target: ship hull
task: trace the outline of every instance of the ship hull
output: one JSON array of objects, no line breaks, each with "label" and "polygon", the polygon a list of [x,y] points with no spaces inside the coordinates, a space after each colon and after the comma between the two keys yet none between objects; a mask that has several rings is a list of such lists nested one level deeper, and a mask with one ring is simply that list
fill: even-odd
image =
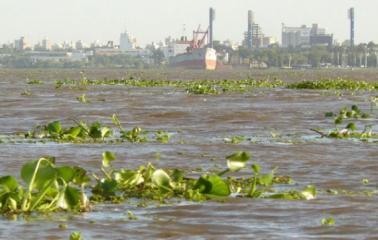
[{"label": "ship hull", "polygon": [[216,52],[214,49],[210,48],[203,48],[199,49],[193,49],[191,53],[180,54],[170,59],[170,65],[174,67],[178,67],[190,69],[198,69],[215,70],[217,65],[217,61]]}]

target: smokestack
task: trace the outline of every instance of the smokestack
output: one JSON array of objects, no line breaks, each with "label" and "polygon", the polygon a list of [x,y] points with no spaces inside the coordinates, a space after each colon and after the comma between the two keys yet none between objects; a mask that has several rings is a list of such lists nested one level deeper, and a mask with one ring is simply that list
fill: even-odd
[{"label": "smokestack", "polygon": [[214,41],[213,38],[213,23],[215,19],[215,10],[212,8],[210,8],[209,13],[209,47],[212,48],[214,47],[213,42]]},{"label": "smokestack", "polygon": [[354,47],[355,43],[355,13],[354,8],[350,8],[348,13],[350,21],[350,43],[351,47]]},{"label": "smokestack", "polygon": [[248,12],[248,24],[247,41],[247,45],[249,49],[253,48],[253,30],[254,18],[253,13],[250,9]]}]

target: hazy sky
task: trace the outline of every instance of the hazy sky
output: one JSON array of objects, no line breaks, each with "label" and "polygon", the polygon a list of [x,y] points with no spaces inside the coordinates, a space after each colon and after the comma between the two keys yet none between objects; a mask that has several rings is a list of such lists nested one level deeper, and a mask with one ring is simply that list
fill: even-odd
[{"label": "hazy sky", "polygon": [[9,42],[20,36],[26,36],[33,44],[46,37],[55,42],[66,40],[74,41],[80,39],[86,42],[97,40],[104,41],[113,40],[118,44],[120,32],[127,28],[138,40],[142,44],[164,40],[168,36],[179,37],[183,32],[183,24],[186,24],[186,32],[189,33],[200,24],[204,27],[208,25],[208,9],[211,5],[216,9],[215,38],[223,40],[228,39],[240,42],[247,23],[247,10],[252,9],[255,14],[255,21],[260,24],[265,34],[277,37],[280,41],[281,23],[292,26],[297,26],[305,24],[319,23],[320,27],[326,28],[328,33],[334,33],[336,40],[343,40],[349,37],[347,15],[347,9],[353,5],[356,10],[356,42],[373,40],[378,43],[378,23],[377,18],[378,0],[220,0],[16,0],[0,0],[0,43]]}]

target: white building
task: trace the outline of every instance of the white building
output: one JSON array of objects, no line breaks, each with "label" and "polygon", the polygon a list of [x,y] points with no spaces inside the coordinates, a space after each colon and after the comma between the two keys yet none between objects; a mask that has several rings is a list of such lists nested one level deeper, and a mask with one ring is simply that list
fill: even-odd
[{"label": "white building", "polygon": [[137,48],[137,43],[136,39],[132,36],[126,31],[123,33],[121,33],[120,38],[120,50],[123,51],[129,51]]}]

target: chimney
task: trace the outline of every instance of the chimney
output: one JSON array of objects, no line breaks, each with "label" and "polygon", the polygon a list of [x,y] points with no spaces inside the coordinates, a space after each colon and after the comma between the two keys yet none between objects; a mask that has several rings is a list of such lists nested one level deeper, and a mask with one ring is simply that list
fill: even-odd
[{"label": "chimney", "polygon": [[354,8],[350,8],[349,11],[350,27],[350,43],[351,47],[354,47],[355,41],[355,13]]},{"label": "chimney", "polygon": [[214,47],[213,42],[214,41],[213,38],[213,23],[215,19],[215,10],[212,8],[210,8],[209,13],[209,47],[212,48]]}]

